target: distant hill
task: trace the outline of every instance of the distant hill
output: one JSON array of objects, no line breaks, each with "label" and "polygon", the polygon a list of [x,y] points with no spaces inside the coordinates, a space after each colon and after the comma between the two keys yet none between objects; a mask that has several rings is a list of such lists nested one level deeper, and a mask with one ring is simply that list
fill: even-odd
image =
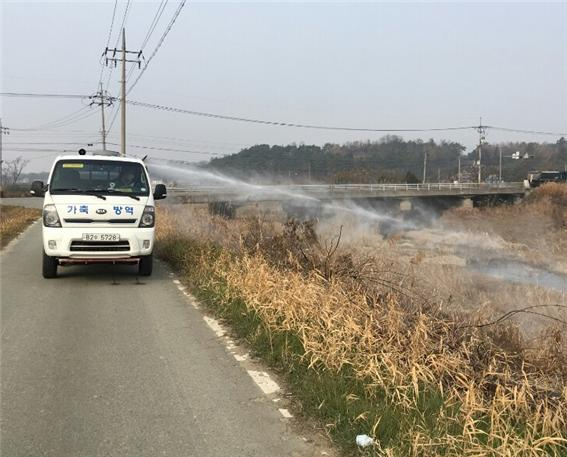
[{"label": "distant hill", "polygon": [[[345,183],[388,182],[422,182],[424,157],[427,152],[427,182],[448,181],[456,179],[458,175],[458,159],[461,155],[461,180],[476,180],[477,170],[475,165],[477,150],[464,154],[465,147],[458,143],[414,140],[406,141],[397,136],[386,136],[377,142],[355,142],[343,144],[327,144],[323,146],[293,144],[285,146],[256,145],[229,156],[213,159],[203,167],[247,180],[262,182],[294,182],[298,183],[317,182]],[[567,164],[567,141],[563,138],[553,144],[525,143],[508,143],[500,145],[483,145],[483,176],[498,175],[499,147],[502,151],[503,180],[524,180],[529,170],[548,169],[563,169]],[[521,156],[526,154],[531,158],[515,160],[511,157],[517,150]]]}]

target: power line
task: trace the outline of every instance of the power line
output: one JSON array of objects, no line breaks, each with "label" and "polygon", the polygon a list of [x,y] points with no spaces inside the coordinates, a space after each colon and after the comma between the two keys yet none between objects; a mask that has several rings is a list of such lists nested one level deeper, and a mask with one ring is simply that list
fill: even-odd
[{"label": "power line", "polygon": [[127,95],[128,95],[136,85],[144,73],[150,63],[160,48],[184,6],[187,0],[182,0],[182,1],[175,12],[172,18],[165,31],[161,37],[157,45],[139,74],[137,78],[132,85],[128,88]]},{"label": "power line", "polygon": [[132,100],[125,101],[134,106],[192,115],[196,116],[251,123],[287,127],[301,128],[323,130],[346,131],[375,132],[422,132],[445,131],[468,130],[478,128],[475,126],[446,127],[436,128],[368,128],[327,126],[286,122],[265,120],[203,112],[196,111],[162,105],[140,102]]},{"label": "power line", "polygon": [[99,134],[95,131],[83,130],[49,130],[43,129],[31,130],[15,128],[9,129],[17,134],[24,134],[25,132],[26,137],[32,136],[51,137],[58,137],[63,135],[66,137],[72,136],[73,137],[93,137]]},{"label": "power line", "polygon": [[[130,148],[143,149],[163,151],[174,152],[181,152],[185,153],[198,154],[214,156],[219,156],[223,154],[219,153],[216,153],[205,151],[186,150],[182,149],[168,148],[156,147],[139,145],[135,145],[129,144],[128,147]],[[119,144],[117,143],[106,143],[115,146],[119,146]]]},{"label": "power line", "polygon": [[[124,29],[125,24],[129,13],[129,9],[131,1],[132,0],[128,0],[125,9],[121,25],[119,29],[120,31]],[[120,34],[118,34],[116,42],[114,47],[115,49],[118,48],[118,44],[120,40]]]},{"label": "power line", "polygon": [[168,0],[161,0],[160,5],[159,3],[158,8],[146,35],[142,43],[141,48],[143,50],[147,44],[157,25],[164,11],[166,6],[167,6]]},{"label": "power line", "polygon": [[216,141],[204,140],[198,140],[189,138],[185,138],[166,136],[145,135],[143,134],[129,133],[133,137],[147,139],[151,141],[158,141],[164,140],[168,143],[184,145],[182,144],[200,144],[205,145],[216,148],[223,147],[248,147],[253,144],[247,143],[233,143]]},{"label": "power line", "polygon": [[554,132],[529,130],[519,129],[508,128],[495,126],[489,126],[485,128],[489,128],[493,130],[502,131],[512,132],[516,133],[537,134],[541,135],[560,136],[567,136],[567,133]]},{"label": "power line", "polygon": [[51,121],[48,122],[44,124],[42,124],[32,129],[36,130],[37,129],[49,128],[53,125],[69,120],[78,115],[89,108],[88,106],[84,106],[78,110],[76,110],[69,114],[58,119]]},{"label": "power line", "polygon": [[[112,116],[113,116],[111,121],[107,130],[107,133],[111,133],[110,132],[117,118],[117,116],[120,110],[120,106],[117,104],[114,112]],[[131,66],[129,70],[128,69],[128,74],[126,78],[126,84],[128,83],[134,71],[135,67]],[[113,100],[111,97],[111,101]],[[119,100],[118,98],[115,100]]]},{"label": "power line", "polygon": [[111,23],[108,35],[106,46],[107,47],[109,46],[114,24],[116,10],[117,8],[117,4],[118,0],[115,0],[112,17]]},{"label": "power line", "polygon": [[[111,22],[110,26],[107,40],[105,48],[108,49],[113,29],[118,0],[115,0],[114,5]],[[99,82],[98,87],[102,83],[102,79],[105,67],[104,63],[102,61],[102,57],[104,54],[101,57],[101,69],[99,78]]]},{"label": "power line", "polygon": [[47,130],[64,127],[75,123],[88,118],[97,113],[93,110],[85,113],[81,113],[77,112],[75,116],[67,119],[63,121],[52,121],[49,123],[35,127],[25,128],[14,128],[15,131],[30,132],[36,131]]},{"label": "power line", "polygon": [[487,125],[477,126],[456,126],[432,128],[368,128],[318,125],[276,121],[248,118],[237,116],[197,111],[157,104],[153,104],[131,100],[127,100],[126,103],[136,106],[203,117],[226,120],[276,126],[300,128],[321,130],[342,131],[375,132],[432,132],[441,131],[478,130],[479,128],[522,133],[547,135],[558,136],[567,136],[567,133],[507,128]]},{"label": "power line", "polygon": [[[117,118],[118,114],[120,111],[120,105],[117,104],[111,121],[107,130],[107,133],[111,133],[110,132]],[[128,83],[131,78],[134,71],[135,67],[132,66],[128,71],[128,74],[126,78],[126,84]],[[111,102],[113,100],[121,100],[118,98],[114,99],[110,98]]]},{"label": "power line", "polygon": [[[125,9],[122,20],[121,26],[119,30],[123,30],[124,26],[125,26],[129,10],[131,0],[128,0]],[[109,72],[106,84],[106,90],[107,92],[110,85],[111,74],[112,75],[114,67],[112,66],[111,65]],[[120,32],[117,37],[114,49],[118,49],[118,44],[120,40]],[[105,55],[108,51],[108,47],[109,41],[106,46],[105,53]]]},{"label": "power line", "polygon": [[0,92],[0,96],[17,97],[42,98],[58,98],[77,99],[81,99],[90,98],[90,95],[72,94],[63,94],[41,93],[31,93],[9,92]]},{"label": "power line", "polygon": [[[81,145],[86,143],[84,142],[58,142],[54,141],[50,142],[36,142],[30,141],[28,142],[7,142],[9,143],[4,142],[4,145],[25,145],[29,144],[36,145]],[[89,142],[86,144],[92,144],[97,143],[99,142]]]},{"label": "power line", "polygon": [[57,152],[61,153],[68,152],[77,152],[74,150],[57,149],[37,148],[21,148],[18,147],[14,148],[10,148],[9,151],[14,152]]}]

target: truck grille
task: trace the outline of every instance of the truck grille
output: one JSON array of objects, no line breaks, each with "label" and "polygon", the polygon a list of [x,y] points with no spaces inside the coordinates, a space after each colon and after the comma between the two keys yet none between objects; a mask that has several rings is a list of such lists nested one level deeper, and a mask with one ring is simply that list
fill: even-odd
[{"label": "truck grille", "polygon": [[130,249],[129,241],[72,241],[70,248],[70,251],[81,252],[106,252],[129,251]]},{"label": "truck grille", "polygon": [[122,224],[132,224],[138,220],[134,218],[124,219],[125,218],[119,219],[113,219],[97,220],[86,218],[66,218],[63,222],[70,223],[78,223],[82,224],[91,223],[99,223]]}]

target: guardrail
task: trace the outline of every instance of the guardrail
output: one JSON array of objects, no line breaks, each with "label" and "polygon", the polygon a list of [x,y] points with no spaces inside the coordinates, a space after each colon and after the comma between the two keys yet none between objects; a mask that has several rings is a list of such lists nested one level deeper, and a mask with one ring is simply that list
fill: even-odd
[{"label": "guardrail", "polygon": [[211,193],[239,193],[248,194],[252,192],[273,194],[306,194],[335,193],[341,191],[347,192],[351,191],[366,192],[384,192],[411,191],[423,193],[445,191],[478,191],[484,193],[488,192],[511,191],[517,190],[519,192],[524,190],[524,184],[519,182],[493,184],[481,183],[436,183],[414,184],[332,184],[324,185],[320,184],[294,185],[255,185],[246,183],[230,185],[198,185],[186,187],[175,187],[167,189],[174,193],[192,193],[196,194]]}]

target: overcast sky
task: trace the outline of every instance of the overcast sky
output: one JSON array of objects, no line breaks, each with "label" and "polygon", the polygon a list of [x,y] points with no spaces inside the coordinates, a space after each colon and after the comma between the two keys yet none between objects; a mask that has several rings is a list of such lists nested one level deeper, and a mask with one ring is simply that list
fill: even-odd
[{"label": "overcast sky", "polygon": [[[130,96],[134,100],[206,112],[268,120],[337,126],[377,128],[431,128],[476,125],[482,115],[483,123],[511,128],[567,132],[567,3],[501,3],[313,2],[188,2]],[[96,92],[101,69],[100,56],[106,45],[115,1],[75,2],[2,2],[1,92],[28,92],[90,94]],[[329,131],[259,125],[205,118],[128,106],[128,144],[202,152],[206,154],[128,148],[130,153],[195,161],[208,159],[211,154],[229,154],[251,144],[323,143],[378,139],[384,134]],[[86,118],[55,129],[12,132],[3,138],[5,161],[20,155],[33,159],[25,171],[48,169],[56,150],[75,150],[82,144],[100,140],[100,108],[83,109]],[[81,109],[87,101],[60,99],[31,99],[0,97],[2,125],[13,128],[36,128]],[[139,50],[161,1],[144,2],[131,0],[125,26],[128,50]],[[472,149],[478,135],[473,131],[403,134],[404,138],[457,140]],[[179,4],[170,0],[143,53],[148,60]],[[515,140],[556,141],[557,137],[488,131],[488,142]],[[127,2],[118,0],[110,47],[115,45]],[[109,93],[119,95],[119,69],[110,74]],[[118,143],[120,124],[118,115],[110,133],[110,142]],[[104,68],[102,79],[106,84],[110,71]],[[107,111],[107,125],[114,114]],[[130,84],[141,70],[135,69]]]}]

